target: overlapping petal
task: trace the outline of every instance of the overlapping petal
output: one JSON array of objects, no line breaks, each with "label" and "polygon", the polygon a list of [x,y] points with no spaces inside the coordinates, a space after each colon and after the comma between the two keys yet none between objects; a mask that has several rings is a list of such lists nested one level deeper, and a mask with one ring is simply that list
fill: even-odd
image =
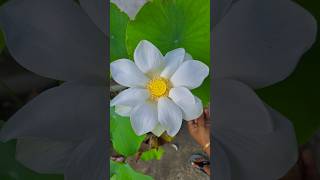
[{"label": "overlapping petal", "polygon": [[182,123],[182,113],[178,105],[176,105],[173,101],[166,97],[163,97],[158,100],[158,120],[162,126],[166,129],[168,135],[172,137],[174,137],[179,131],[181,127]]},{"label": "overlapping petal", "polygon": [[108,178],[107,175],[108,151],[107,145],[103,133],[101,135],[94,137],[88,139],[80,144],[70,156],[69,162],[66,164],[65,173],[65,180],[87,180],[91,179],[98,180],[105,180]]},{"label": "overlapping petal", "polygon": [[38,173],[47,174],[53,174],[60,173],[60,174],[64,173],[64,169],[68,161],[70,156],[75,148],[77,147],[78,143],[74,142],[66,142],[52,141],[48,139],[36,138],[23,138],[17,140],[16,149],[16,159],[25,166],[29,168]]},{"label": "overlapping petal", "polygon": [[137,46],[134,52],[134,59],[135,63],[140,70],[144,73],[148,73],[152,72],[154,73],[158,72],[159,73],[162,69],[164,65],[164,58],[159,49],[156,47],[150,42],[146,40],[142,40]]},{"label": "overlapping petal", "polygon": [[[232,180],[235,176],[239,180],[254,180],[259,179],[263,180],[278,179],[284,176],[289,170],[296,163],[298,155],[297,148],[297,144],[293,126],[284,116],[269,107],[268,109],[274,122],[275,128],[273,132],[267,133],[251,133],[252,126],[247,128],[247,132],[241,131],[234,131],[234,128],[230,127],[226,127],[221,130],[216,129],[215,137],[220,143],[229,160]],[[216,171],[217,177],[231,176],[224,171]],[[217,162],[217,164],[221,163],[225,162]]]},{"label": "overlapping petal", "polygon": [[107,1],[103,0],[79,0],[81,6],[87,13],[91,18],[92,20],[106,36],[107,33],[107,16],[108,18],[107,11]]},{"label": "overlapping petal", "polygon": [[34,72],[43,76],[55,79],[67,81],[98,79],[104,81],[107,75],[105,75],[107,67],[105,60],[106,54],[106,46],[105,35],[96,26],[80,7],[73,0],[32,0],[26,1],[18,0],[14,0],[7,3],[1,8],[0,19],[0,24],[5,33],[8,49],[17,62],[26,68]]},{"label": "overlapping petal", "polygon": [[118,105],[116,105],[115,108],[115,112],[120,115],[126,117],[130,116],[131,112],[133,108],[132,106]]},{"label": "overlapping petal", "polygon": [[215,47],[215,53],[213,54],[215,71],[215,78],[230,78],[239,80],[246,83],[254,88],[261,88],[273,84],[282,80],[289,76],[293,71],[302,55],[310,48],[314,41],[317,31],[315,18],[305,10],[291,0],[266,0],[262,1],[250,0],[240,0],[235,3],[220,23],[216,26],[214,31],[215,35],[214,41]]},{"label": "overlapping petal", "polygon": [[144,87],[148,81],[150,79],[144,75],[139,69],[131,60],[125,59],[121,59],[116,61],[115,61],[110,64],[110,69],[112,76],[113,79],[118,83],[124,86],[129,87]]},{"label": "overlapping petal", "polygon": [[174,87],[178,87],[183,86],[181,87],[186,87],[189,89],[193,89],[198,87],[202,84],[204,80],[209,74],[209,70],[208,66],[203,63],[199,61],[193,60],[188,60],[184,62],[183,62],[179,68],[177,70],[172,76],[170,80]]},{"label": "overlapping petal", "polygon": [[220,21],[228,11],[230,8],[232,4],[233,0],[217,0],[219,1],[214,1],[213,10],[213,21],[214,25],[218,24]]},{"label": "overlapping petal", "polygon": [[152,133],[158,137],[160,137],[165,131],[165,129],[159,122],[157,126],[156,124],[156,126],[152,131]]},{"label": "overlapping petal", "polygon": [[232,129],[238,132],[243,132],[268,133],[272,132],[274,128],[273,126],[273,122],[267,109],[264,104],[255,93],[253,90],[246,85],[240,82],[235,80],[221,79],[215,79],[212,88],[213,86],[213,119],[216,120],[214,124],[214,131],[221,131],[226,128],[228,129]]},{"label": "overlapping petal", "polygon": [[63,85],[47,90],[32,100],[13,115],[3,127],[0,132],[0,138],[5,141],[16,138],[31,137],[40,137],[55,140],[68,140],[73,141],[82,140],[86,138],[96,131],[97,128],[103,126],[104,122],[103,119],[106,119],[106,113],[107,105],[105,102],[106,95],[103,86],[88,86],[76,83],[64,83]]},{"label": "overlapping petal", "polygon": [[145,101],[149,98],[149,94],[147,90],[146,89],[138,88],[130,88],[120,92],[117,96],[112,99],[110,103],[111,106],[119,105],[123,105],[132,107]]},{"label": "overlapping petal", "polygon": [[134,130],[137,135],[142,135],[152,131],[156,126],[158,123],[158,115],[157,108],[156,104],[150,103],[151,102],[146,102],[141,104],[140,104],[133,108],[133,109],[130,116],[131,124]]},{"label": "overlapping petal", "polygon": [[184,49],[183,48],[180,48],[173,50],[167,53],[164,58],[165,64],[165,66],[160,75],[162,77],[166,78],[170,78],[175,72],[182,63],[184,61],[186,53]]},{"label": "overlapping petal", "polygon": [[175,87],[177,88],[172,88],[169,93],[169,97],[180,107],[183,113],[183,119],[188,120],[186,121],[192,120],[197,118],[202,114],[203,110],[203,106],[201,100],[197,97],[192,94],[187,88],[183,87]]},{"label": "overlapping petal", "polygon": [[212,158],[213,164],[213,169],[212,173],[214,178],[218,180],[232,180],[233,175],[231,173],[230,159],[224,150],[218,139],[212,138],[211,138],[213,142],[214,154],[213,153],[214,158]]}]

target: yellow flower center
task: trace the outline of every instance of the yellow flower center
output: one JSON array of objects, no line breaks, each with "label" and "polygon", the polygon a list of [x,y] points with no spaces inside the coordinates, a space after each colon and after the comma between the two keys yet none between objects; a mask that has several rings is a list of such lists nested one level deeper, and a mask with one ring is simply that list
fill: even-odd
[{"label": "yellow flower center", "polygon": [[147,85],[147,89],[149,90],[151,97],[152,100],[157,100],[159,98],[163,96],[168,96],[168,94],[170,87],[168,80],[167,80],[163,78],[155,78],[151,80],[150,80],[148,84]]}]

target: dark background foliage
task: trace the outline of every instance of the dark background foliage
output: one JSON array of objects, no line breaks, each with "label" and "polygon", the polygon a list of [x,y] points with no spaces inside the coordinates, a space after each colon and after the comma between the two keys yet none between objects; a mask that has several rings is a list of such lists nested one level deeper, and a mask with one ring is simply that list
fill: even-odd
[{"label": "dark background foliage", "polygon": [[[320,94],[320,78],[319,74],[320,64],[320,40],[319,37],[313,47],[304,55],[293,74],[286,80],[275,85],[257,91],[258,95],[268,104],[275,108],[292,121],[295,127],[299,143],[302,144],[306,143],[319,127],[320,125],[320,114],[319,110]],[[320,20],[320,1],[304,0],[295,0],[315,16],[319,23]],[[318,31],[318,37],[319,35],[319,29]]]}]

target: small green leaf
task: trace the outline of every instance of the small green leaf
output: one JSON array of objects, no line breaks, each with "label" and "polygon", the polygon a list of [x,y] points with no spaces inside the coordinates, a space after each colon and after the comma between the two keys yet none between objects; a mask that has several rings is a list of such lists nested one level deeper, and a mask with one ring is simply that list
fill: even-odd
[{"label": "small green leaf", "polygon": [[[185,48],[187,52],[191,54],[195,60],[200,60],[210,66],[210,1],[208,0],[160,0],[153,0],[152,2],[148,2],[138,13],[134,21],[129,22],[127,29],[127,47],[129,55],[131,58],[137,44],[142,40],[148,40],[160,49],[163,54],[177,48]],[[208,80],[199,88],[193,91],[203,102],[205,104],[209,103],[210,91],[209,77]]]},{"label": "small green leaf", "polygon": [[116,175],[119,168],[122,164],[123,163],[120,163],[110,160],[110,176],[112,176]]},{"label": "small green leaf", "polygon": [[110,117],[111,123],[110,125],[111,139],[113,146],[114,149],[120,154],[125,156],[129,156],[133,155],[137,153],[141,145],[141,144],[145,138],[145,135],[141,136],[137,136],[133,130],[131,125],[130,120],[128,117],[124,117],[120,116],[115,112],[115,108],[110,108]]},{"label": "small green leaf", "polygon": [[159,149],[152,149],[143,153],[140,158],[140,159],[144,161],[155,160],[160,160],[162,157],[165,151],[164,150],[162,147],[157,148]]},{"label": "small green leaf", "polygon": [[151,177],[138,172],[137,172],[131,168],[128,164],[113,162],[115,161],[110,161],[110,165],[111,169],[110,174],[112,178],[110,179],[117,180],[153,180],[153,178]]},{"label": "small green leaf", "polygon": [[125,13],[120,11],[120,10],[115,4],[111,3],[110,6],[110,54],[111,62],[118,59],[123,58],[127,58],[128,56],[126,47],[125,42],[126,29],[129,19],[129,18]]}]

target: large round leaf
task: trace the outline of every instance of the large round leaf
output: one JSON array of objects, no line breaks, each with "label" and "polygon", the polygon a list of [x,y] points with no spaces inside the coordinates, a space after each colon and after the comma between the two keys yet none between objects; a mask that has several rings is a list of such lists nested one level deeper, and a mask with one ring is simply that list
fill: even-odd
[{"label": "large round leaf", "polygon": [[[289,78],[282,82],[270,87],[262,89],[257,91],[258,95],[267,103],[287,117],[292,121],[296,130],[297,137],[300,144],[305,144],[320,126],[320,115],[319,111],[320,93],[319,73],[320,65],[320,40],[318,39],[312,49],[303,56],[296,70]],[[295,0],[312,13],[319,22],[320,20],[320,1],[313,1]]]},{"label": "large round leaf", "polygon": [[[134,21],[129,22],[127,29],[127,46],[128,52],[131,57],[137,44],[142,40],[148,40],[157,46],[161,51],[164,54],[174,49],[182,47],[186,49],[186,51],[192,55],[194,59],[199,60],[210,66],[210,0],[154,0],[146,4],[137,15]],[[202,86],[194,91],[195,94],[200,97],[205,104],[209,103],[210,90],[209,79]]]},{"label": "large round leaf", "polygon": [[141,136],[137,136],[133,130],[131,125],[130,120],[128,117],[124,117],[120,116],[115,112],[115,108],[110,108],[110,122],[111,120],[110,127],[110,131],[111,139],[113,146],[113,147],[118,153],[123,155],[125,156],[129,156],[133,155],[137,153],[141,145],[141,144],[145,138],[145,135]]},{"label": "large round leaf", "polygon": [[129,19],[129,17],[125,13],[120,11],[120,10],[115,4],[111,3],[110,4],[110,57],[111,61],[112,61],[123,58],[127,58],[128,57],[126,48],[125,41],[126,30]]}]

